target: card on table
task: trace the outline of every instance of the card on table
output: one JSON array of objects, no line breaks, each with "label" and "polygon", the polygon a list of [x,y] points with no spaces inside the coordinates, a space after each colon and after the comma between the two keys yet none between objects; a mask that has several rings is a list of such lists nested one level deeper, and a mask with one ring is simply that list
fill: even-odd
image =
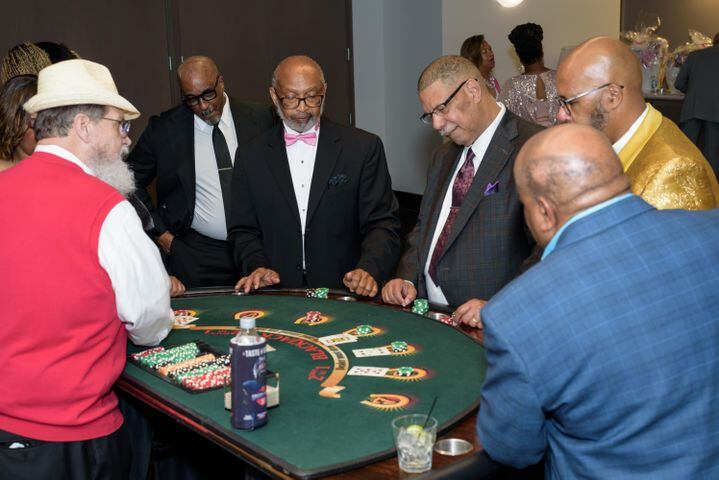
[{"label": "card on table", "polygon": [[361,366],[354,366],[349,370],[348,375],[359,376],[382,377],[386,375],[390,368],[381,367]]}]

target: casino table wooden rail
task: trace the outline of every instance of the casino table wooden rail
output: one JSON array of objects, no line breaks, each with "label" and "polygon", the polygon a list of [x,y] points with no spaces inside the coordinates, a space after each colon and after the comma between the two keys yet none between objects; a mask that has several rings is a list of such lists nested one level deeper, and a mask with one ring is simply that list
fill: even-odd
[{"label": "casino table wooden rail", "polygon": [[[229,426],[229,415],[221,406],[222,390],[191,395],[129,363],[117,384],[120,389],[176,420],[268,474],[278,478],[335,478],[339,479],[402,478],[392,446],[390,420],[400,414],[426,412],[433,396],[440,395],[435,415],[441,423],[438,438],[457,437],[473,442],[476,451],[480,449],[474,430],[480,388],[485,368],[480,331],[454,328],[400,309],[371,302],[356,301],[346,292],[330,292],[330,300],[305,298],[305,290],[273,290],[238,296],[227,290],[206,290],[190,292],[182,298],[173,300],[173,309],[195,309],[199,318],[189,329],[175,329],[163,344],[172,345],[199,339],[225,351],[234,332],[238,311],[256,311],[258,328],[277,350],[268,354],[269,369],[279,371],[281,380],[280,407],[271,410],[268,425],[254,432],[236,431]],[[357,365],[394,368],[409,364],[425,374],[409,381],[389,372],[383,378],[347,376],[348,368]],[[381,333],[358,338],[357,342],[322,348],[319,337],[351,331],[360,324],[368,324]],[[376,357],[356,358],[351,350],[382,347],[392,340],[406,340],[410,348],[409,356],[399,353]],[[305,312],[313,309],[321,311],[327,319],[317,325],[309,325],[302,319]],[[434,453],[434,470],[464,457],[447,457]],[[313,452],[312,448],[330,450],[349,438],[353,448],[336,452]],[[128,353],[142,350],[129,344]],[[374,396],[389,395],[375,404]],[[293,443],[285,435],[304,439]],[[366,431],[375,433],[376,437],[361,435]],[[453,370],[453,364],[463,365],[461,370]],[[349,301],[341,302],[332,299],[341,297]],[[393,410],[398,405],[405,410]]]}]

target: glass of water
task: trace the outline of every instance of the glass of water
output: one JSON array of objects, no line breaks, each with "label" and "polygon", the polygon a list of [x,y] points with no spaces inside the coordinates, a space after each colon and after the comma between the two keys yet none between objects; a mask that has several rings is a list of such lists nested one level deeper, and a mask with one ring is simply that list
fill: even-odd
[{"label": "glass of water", "polygon": [[432,466],[432,452],[436,437],[437,423],[436,419],[423,414],[410,414],[398,417],[392,421],[395,444],[398,454],[399,466],[402,471],[409,473],[422,473],[430,470]]}]

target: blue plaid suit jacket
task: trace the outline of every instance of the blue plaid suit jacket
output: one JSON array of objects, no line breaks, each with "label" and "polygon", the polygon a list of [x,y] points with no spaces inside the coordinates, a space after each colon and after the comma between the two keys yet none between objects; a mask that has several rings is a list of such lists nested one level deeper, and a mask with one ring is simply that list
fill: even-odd
[{"label": "blue plaid suit jacket", "polygon": [[658,211],[634,195],[571,224],[561,236],[555,251],[499,292],[482,311],[489,373],[483,386],[477,431],[487,453],[497,461],[520,468],[537,462],[546,454],[546,478],[719,478],[719,210],[701,212]]}]

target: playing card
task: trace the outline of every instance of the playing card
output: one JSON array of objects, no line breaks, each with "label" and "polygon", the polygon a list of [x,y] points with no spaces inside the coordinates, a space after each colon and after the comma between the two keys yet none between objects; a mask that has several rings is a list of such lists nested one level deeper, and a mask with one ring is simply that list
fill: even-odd
[{"label": "playing card", "polygon": [[390,369],[382,367],[360,366],[354,366],[349,370],[348,375],[359,376],[382,377],[386,375],[389,370]]},{"label": "playing card", "polygon": [[391,355],[390,350],[386,347],[378,347],[376,348],[355,349],[351,350],[356,357],[361,358],[380,356]]},{"label": "playing card", "polygon": [[358,338],[350,334],[344,333],[340,334],[335,334],[322,337],[319,338],[320,342],[328,346],[356,342]]}]

